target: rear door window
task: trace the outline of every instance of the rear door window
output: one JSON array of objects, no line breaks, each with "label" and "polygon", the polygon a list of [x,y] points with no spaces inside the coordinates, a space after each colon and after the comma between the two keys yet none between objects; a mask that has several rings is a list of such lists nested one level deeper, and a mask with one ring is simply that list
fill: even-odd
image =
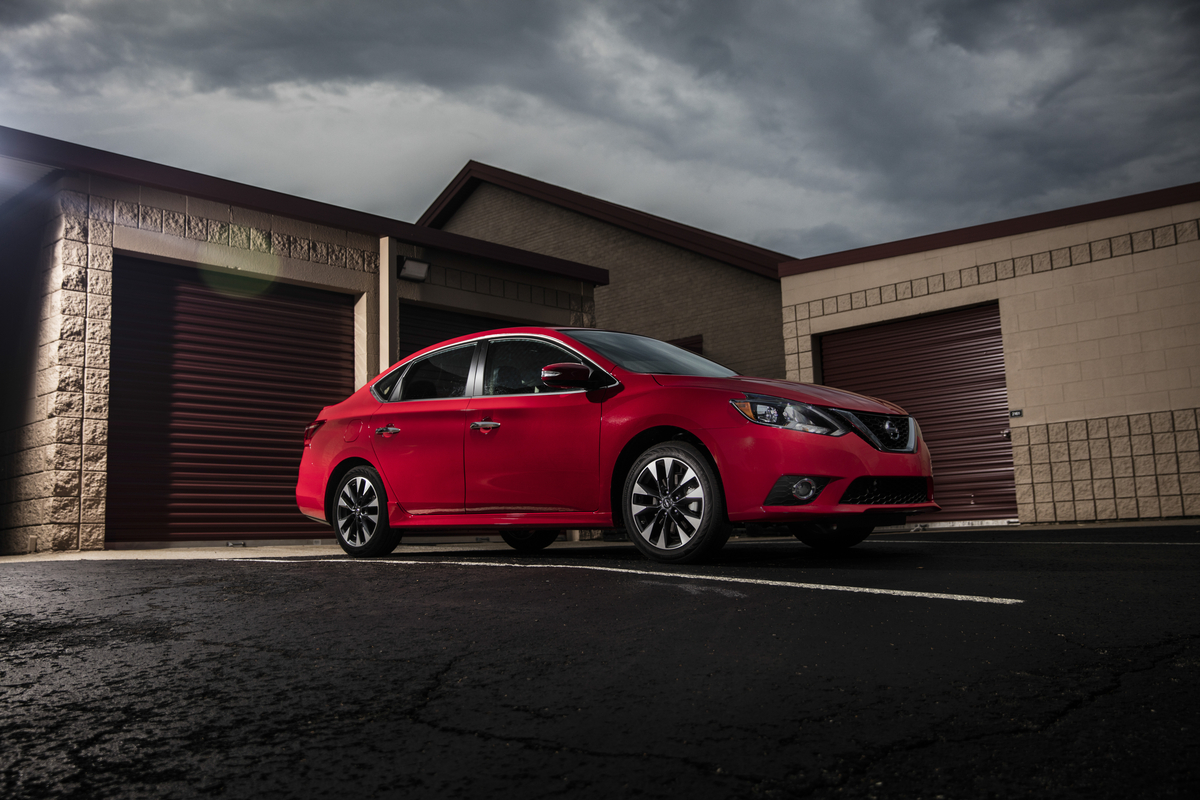
[{"label": "rear door window", "polygon": [[403,401],[460,397],[465,396],[475,347],[474,343],[464,346],[440,351],[414,361],[408,368],[399,386],[400,396],[392,398]]}]

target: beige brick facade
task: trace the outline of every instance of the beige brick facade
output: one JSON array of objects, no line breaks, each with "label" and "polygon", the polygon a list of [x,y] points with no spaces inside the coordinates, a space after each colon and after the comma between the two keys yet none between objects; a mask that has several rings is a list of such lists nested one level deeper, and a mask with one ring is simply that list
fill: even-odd
[{"label": "beige brick facade", "polygon": [[1200,203],[1190,203],[1017,235],[783,277],[783,327],[789,379],[812,380],[820,374],[814,350],[821,334],[988,302],[999,302],[1010,408],[1024,414],[1013,422],[1014,462],[1021,522],[1174,517],[1199,514],[1195,409],[1200,406]]},{"label": "beige brick facade", "polygon": [[634,332],[670,341],[702,334],[705,355],[744,374],[782,378],[784,371],[783,347],[777,332],[781,323],[778,282],[673,245],[496,185],[481,183],[444,226],[443,230],[608,269],[611,284],[595,288],[595,324],[600,327]]}]

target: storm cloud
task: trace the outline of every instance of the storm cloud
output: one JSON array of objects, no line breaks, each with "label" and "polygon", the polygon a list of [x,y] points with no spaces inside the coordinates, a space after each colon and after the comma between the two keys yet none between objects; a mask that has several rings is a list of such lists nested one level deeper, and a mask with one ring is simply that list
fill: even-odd
[{"label": "storm cloud", "polygon": [[1200,180],[1200,6],[1193,2],[866,0],[793,3],[760,1],[512,2],[225,2],[114,0],[8,0],[0,6],[0,124],[404,219],[415,219],[468,159],[472,158],[666,217],[803,257]]}]

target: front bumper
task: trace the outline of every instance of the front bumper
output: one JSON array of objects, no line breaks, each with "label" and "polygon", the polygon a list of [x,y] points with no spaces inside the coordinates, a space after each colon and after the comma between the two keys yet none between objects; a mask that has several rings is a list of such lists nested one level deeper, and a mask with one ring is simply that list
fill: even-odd
[{"label": "front bumper", "polygon": [[[932,462],[924,441],[919,439],[913,453],[893,453],[877,450],[853,432],[838,438],[750,424],[708,432],[726,494],[727,513],[731,521],[780,522],[804,522],[866,514],[903,515],[936,511],[940,508],[934,500]],[[783,476],[810,477],[822,486],[815,498],[801,502],[780,493]],[[925,482],[924,496],[912,488]]]}]

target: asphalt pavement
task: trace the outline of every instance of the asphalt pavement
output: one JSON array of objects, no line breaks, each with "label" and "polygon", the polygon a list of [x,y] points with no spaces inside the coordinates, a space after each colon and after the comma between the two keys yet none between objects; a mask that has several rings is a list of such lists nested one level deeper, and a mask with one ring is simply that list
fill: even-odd
[{"label": "asphalt pavement", "polygon": [[705,798],[1154,798],[1194,796],[1200,687],[1200,524],[1161,526],[959,529],[876,536],[846,554],[825,557],[789,539],[734,539],[712,564],[671,567],[644,560],[629,543],[559,543],[532,557],[496,545],[404,546],[387,559],[351,560],[332,547],[199,548],[0,558],[0,798],[700,797]]}]

